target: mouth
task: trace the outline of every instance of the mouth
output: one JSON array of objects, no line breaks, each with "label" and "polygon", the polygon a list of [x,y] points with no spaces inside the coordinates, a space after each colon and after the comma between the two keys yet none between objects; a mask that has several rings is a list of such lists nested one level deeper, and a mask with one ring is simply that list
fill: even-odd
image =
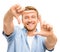
[{"label": "mouth", "polygon": [[27,25],[31,27],[32,25],[33,27],[34,23],[28,23]]}]

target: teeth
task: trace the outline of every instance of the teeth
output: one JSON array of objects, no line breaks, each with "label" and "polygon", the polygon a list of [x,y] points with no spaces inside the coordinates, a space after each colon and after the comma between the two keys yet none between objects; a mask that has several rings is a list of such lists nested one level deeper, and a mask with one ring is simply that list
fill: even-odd
[{"label": "teeth", "polygon": [[34,24],[29,24],[27,25],[32,26]]},{"label": "teeth", "polygon": [[31,24],[30,24],[28,25],[33,25]]}]

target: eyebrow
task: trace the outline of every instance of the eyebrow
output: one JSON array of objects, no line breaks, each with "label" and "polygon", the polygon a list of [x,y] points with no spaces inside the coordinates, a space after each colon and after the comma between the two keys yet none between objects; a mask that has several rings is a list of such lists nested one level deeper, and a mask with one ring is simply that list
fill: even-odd
[{"label": "eyebrow", "polygon": [[37,11],[31,10],[27,11],[23,11],[23,13],[35,13]]}]

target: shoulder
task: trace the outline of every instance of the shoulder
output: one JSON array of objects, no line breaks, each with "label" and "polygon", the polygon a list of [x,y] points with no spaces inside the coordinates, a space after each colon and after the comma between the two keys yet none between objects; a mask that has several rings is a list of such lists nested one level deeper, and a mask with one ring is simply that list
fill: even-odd
[{"label": "shoulder", "polygon": [[23,35],[22,36],[25,34],[26,34],[27,31],[24,27],[22,28],[19,26],[15,26],[14,28],[14,32],[16,36],[14,37],[19,36]]},{"label": "shoulder", "polygon": [[24,27],[22,28],[19,26],[15,26],[14,29],[15,32],[23,32],[27,31]]}]

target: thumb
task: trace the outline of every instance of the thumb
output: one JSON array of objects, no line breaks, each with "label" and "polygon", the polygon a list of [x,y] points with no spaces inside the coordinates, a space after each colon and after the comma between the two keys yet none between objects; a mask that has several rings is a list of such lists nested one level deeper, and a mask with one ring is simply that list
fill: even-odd
[{"label": "thumb", "polygon": [[18,24],[20,24],[20,18],[17,18]]},{"label": "thumb", "polygon": [[45,37],[49,35],[44,35],[47,33],[45,32],[35,32],[32,34],[37,35],[44,36]]},{"label": "thumb", "polygon": [[42,24],[42,22],[41,15],[38,15],[38,19],[40,23],[40,27]]},{"label": "thumb", "polygon": [[19,25],[20,23],[20,19],[17,15],[16,18]]}]

